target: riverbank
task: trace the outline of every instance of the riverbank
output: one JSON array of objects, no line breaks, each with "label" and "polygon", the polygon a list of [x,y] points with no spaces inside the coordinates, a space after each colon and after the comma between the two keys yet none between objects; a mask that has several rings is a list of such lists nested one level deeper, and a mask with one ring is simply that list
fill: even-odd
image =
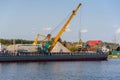
[{"label": "riverbank", "polygon": [[120,55],[109,55],[108,57],[109,59],[114,58],[120,58]]}]

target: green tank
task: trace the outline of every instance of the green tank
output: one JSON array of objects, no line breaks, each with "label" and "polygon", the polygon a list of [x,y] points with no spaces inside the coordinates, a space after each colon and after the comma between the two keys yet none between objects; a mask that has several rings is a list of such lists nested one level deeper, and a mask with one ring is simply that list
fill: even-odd
[{"label": "green tank", "polygon": [[119,46],[114,50],[112,51],[112,55],[120,55],[120,46]]},{"label": "green tank", "polygon": [[120,55],[120,51],[113,50],[112,53],[112,55]]}]

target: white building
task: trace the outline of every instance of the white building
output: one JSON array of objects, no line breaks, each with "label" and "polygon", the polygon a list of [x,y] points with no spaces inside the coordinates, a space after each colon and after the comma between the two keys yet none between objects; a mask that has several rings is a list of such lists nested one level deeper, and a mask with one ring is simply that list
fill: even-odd
[{"label": "white building", "polygon": [[1,51],[6,49],[6,46],[1,44],[0,42],[0,53]]}]

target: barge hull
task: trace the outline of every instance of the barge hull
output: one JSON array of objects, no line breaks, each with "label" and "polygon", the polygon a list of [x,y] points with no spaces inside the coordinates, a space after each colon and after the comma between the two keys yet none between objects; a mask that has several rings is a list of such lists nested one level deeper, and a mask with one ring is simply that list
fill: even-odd
[{"label": "barge hull", "polygon": [[46,62],[51,61],[98,61],[107,60],[107,58],[108,54],[85,54],[79,55],[81,54],[77,55],[51,55],[37,56],[0,56],[0,62],[41,62],[48,61]]}]

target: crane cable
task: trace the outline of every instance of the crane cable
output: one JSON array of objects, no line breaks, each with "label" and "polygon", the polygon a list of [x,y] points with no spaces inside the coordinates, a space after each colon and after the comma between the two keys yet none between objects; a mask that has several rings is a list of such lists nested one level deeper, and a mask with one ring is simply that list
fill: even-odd
[{"label": "crane cable", "polygon": [[81,7],[80,17],[79,21],[80,20],[79,24],[80,26],[78,30],[80,31],[78,31],[79,33],[79,40],[80,40],[82,36],[81,32],[82,28],[81,29],[82,25],[82,9]]},{"label": "crane cable", "polygon": [[60,25],[64,23],[70,15],[71,11],[60,23],[61,24],[59,24],[49,33],[51,34],[55,32],[60,26]]}]

